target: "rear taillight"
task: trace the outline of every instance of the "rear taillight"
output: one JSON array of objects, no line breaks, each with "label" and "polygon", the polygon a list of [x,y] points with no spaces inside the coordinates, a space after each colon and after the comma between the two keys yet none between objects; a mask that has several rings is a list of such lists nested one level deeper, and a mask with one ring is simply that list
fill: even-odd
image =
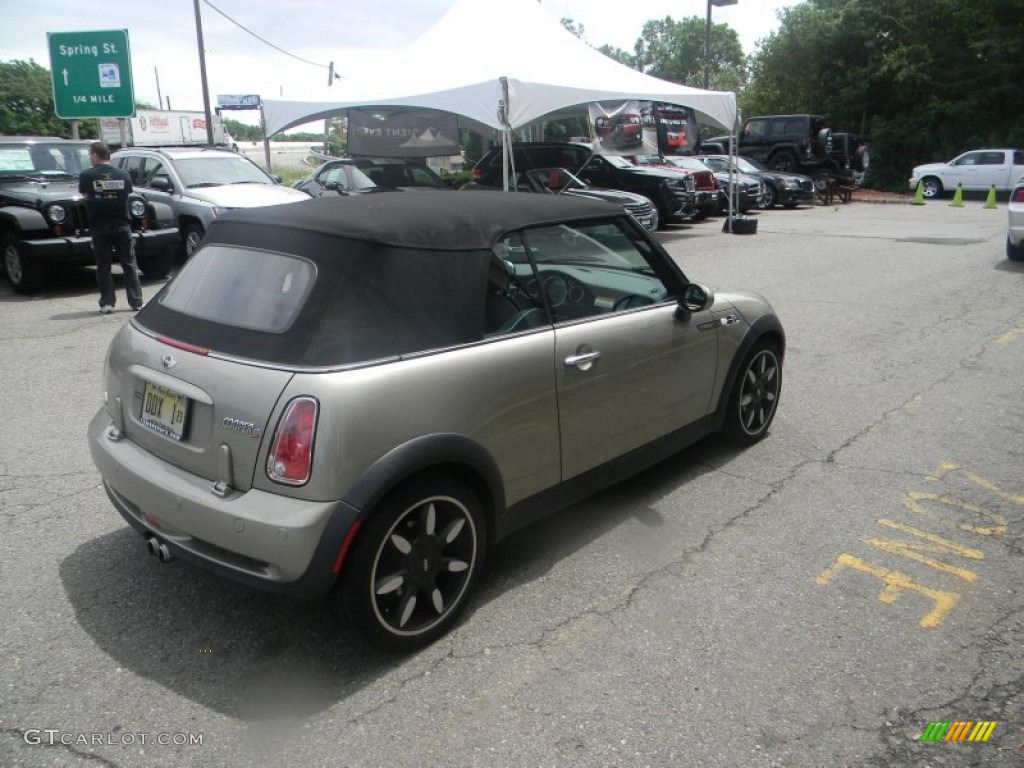
[{"label": "rear taillight", "polygon": [[1017,187],[1013,192],[1011,198],[1011,202],[1020,203],[1024,203],[1024,187]]},{"label": "rear taillight", "polygon": [[309,480],[311,470],[313,449],[318,416],[318,402],[314,397],[303,396],[292,399],[288,404],[274,434],[266,467],[267,475],[272,481],[289,485],[303,485]]}]

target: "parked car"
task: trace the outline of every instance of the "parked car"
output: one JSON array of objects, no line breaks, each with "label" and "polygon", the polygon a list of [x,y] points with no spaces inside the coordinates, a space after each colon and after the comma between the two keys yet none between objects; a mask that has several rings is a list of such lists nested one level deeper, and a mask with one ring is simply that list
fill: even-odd
[{"label": "parked car", "polygon": [[1008,231],[1006,245],[1006,254],[1008,259],[1015,261],[1024,261],[1024,174],[1017,181],[1009,196],[1008,209]]},{"label": "parked car", "polygon": [[594,493],[715,431],[748,445],[766,436],[779,403],[785,341],[783,327],[769,303],[756,293],[713,291],[689,280],[656,240],[618,206],[577,198],[479,192],[338,196],[227,214],[212,221],[208,237],[173,279],[113,338],[105,361],[104,401],[87,429],[91,454],[112,504],[163,561],[180,558],[242,584],[307,599],[332,594],[351,625],[374,644],[403,651],[428,643],[451,627],[480,576],[488,547],[549,512]]},{"label": "parked car", "polygon": [[[823,116],[805,114],[756,116],[746,120],[738,135],[738,147],[736,153],[760,162],[770,169],[786,172],[794,172],[812,175],[821,170],[830,172],[839,170],[837,160],[833,156],[833,135],[827,122]],[[703,154],[729,154],[730,140],[728,136],[710,137],[701,144]]]},{"label": "parked car", "polygon": [[678,169],[684,171],[693,177],[695,193],[695,210],[694,219],[703,219],[717,213],[719,209],[720,186],[713,171],[699,159],[692,156],[670,155],[663,156],[651,155],[639,155],[629,158],[638,165],[651,165]]},{"label": "parked car", "polygon": [[[693,177],[668,169],[636,166],[621,156],[608,156],[597,154],[590,146],[568,142],[525,142],[512,145],[511,152],[516,170],[564,167],[577,176],[586,184],[602,188],[620,190],[640,194],[648,198],[658,210],[660,227],[670,222],[687,221],[693,217],[695,199]],[[503,186],[502,147],[494,146],[472,168],[476,182],[489,186]]]},{"label": "parked car", "polygon": [[987,191],[994,186],[998,192],[1008,192],[1024,172],[1024,151],[1017,149],[982,149],[963,153],[947,163],[930,163],[914,167],[909,182],[910,189],[915,190],[920,182],[925,198],[937,198],[961,184],[963,191]]},{"label": "parked car", "polygon": [[815,190],[814,182],[811,178],[803,175],[770,170],[752,159],[740,156],[732,163],[729,155],[701,156],[703,161],[717,172],[727,174],[731,164],[736,172],[760,179],[764,186],[761,208],[770,209],[779,204],[786,208],[794,208],[801,203],[813,203]]},{"label": "parked car", "polygon": [[326,162],[305,178],[293,182],[292,187],[304,192],[312,197],[319,197],[326,194],[337,195],[360,194],[379,191],[381,188],[361,170],[356,165],[352,159],[339,159]]},{"label": "parked car", "polygon": [[393,188],[446,188],[444,180],[433,170],[424,164],[399,158],[371,157],[357,157],[351,159],[354,165],[380,187]]},{"label": "parked car", "polygon": [[[3,136],[0,140],[0,249],[3,255],[3,270],[15,291],[24,294],[34,293],[44,286],[49,272],[58,266],[77,267],[95,264],[85,200],[78,190],[78,175],[90,166],[89,142],[67,140],[53,137]],[[149,202],[141,194],[133,194],[129,201],[137,264],[143,274],[151,278],[165,278],[171,267],[179,236],[170,209],[162,204]]]},{"label": "parked car", "polygon": [[169,206],[175,223],[181,233],[182,255],[186,259],[195,251],[205,232],[216,217],[232,209],[264,206],[308,199],[302,192],[280,184],[280,178],[272,176],[246,157],[228,150],[201,147],[187,148],[135,148],[120,149],[112,154],[111,163],[129,172],[134,186],[148,198]]},{"label": "parked car", "polygon": [[[657,208],[645,196],[619,190],[606,189],[589,186],[565,169],[533,169],[516,173],[514,180],[515,191],[561,195],[601,200],[621,206],[642,226],[649,231],[657,231],[659,222]],[[477,183],[480,188],[499,189],[499,187],[485,187]]]}]

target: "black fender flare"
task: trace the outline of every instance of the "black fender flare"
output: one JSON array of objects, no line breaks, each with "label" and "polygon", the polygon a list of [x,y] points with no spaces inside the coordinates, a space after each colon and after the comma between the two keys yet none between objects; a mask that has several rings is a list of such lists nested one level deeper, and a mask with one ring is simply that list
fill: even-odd
[{"label": "black fender flare", "polygon": [[491,525],[505,510],[504,483],[497,463],[488,450],[478,442],[463,435],[452,433],[440,433],[418,437],[394,448],[376,460],[346,492],[342,502],[360,511],[360,517],[364,517],[384,496],[403,482],[413,476],[432,469],[452,469],[473,475],[479,481],[472,483],[487,496],[480,500]]},{"label": "black fender flare", "polygon": [[35,209],[16,206],[0,207],[0,229],[9,227],[16,230],[32,232],[33,231],[47,231],[49,227],[41,212]]},{"label": "black fender flare", "polygon": [[775,314],[758,316],[749,327],[741,341],[733,358],[719,394],[718,404],[715,411],[716,417],[716,422],[720,428],[724,420],[730,394],[734,386],[742,365],[753,346],[767,336],[774,337],[778,342],[782,356],[785,356],[785,333],[780,320]]}]

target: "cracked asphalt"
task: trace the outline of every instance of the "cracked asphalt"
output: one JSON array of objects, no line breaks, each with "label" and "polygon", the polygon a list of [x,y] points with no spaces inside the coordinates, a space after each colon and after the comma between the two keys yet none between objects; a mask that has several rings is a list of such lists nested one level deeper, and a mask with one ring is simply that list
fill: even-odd
[{"label": "cracked asphalt", "polygon": [[[769,438],[742,452],[711,438],[646,472],[515,535],[490,553],[483,581],[458,628],[432,646],[406,658],[368,652],[326,606],[295,606],[227,584],[184,564],[159,565],[108,503],[88,454],[85,426],[101,402],[101,370],[108,341],[130,313],[99,317],[91,272],[62,275],[44,296],[21,298],[0,281],[0,531],[0,766],[69,766],[1018,766],[1024,762],[1024,266],[1004,260],[1006,209],[984,210],[976,200],[957,210],[940,201],[923,206],[854,204],[761,213],[756,236],[723,235],[720,220],[670,229],[658,236],[692,279],[717,288],[750,288],[771,298],[789,335],[781,404]],[[931,721],[997,721],[987,743],[920,741]],[[147,299],[162,283],[146,283]]]}]

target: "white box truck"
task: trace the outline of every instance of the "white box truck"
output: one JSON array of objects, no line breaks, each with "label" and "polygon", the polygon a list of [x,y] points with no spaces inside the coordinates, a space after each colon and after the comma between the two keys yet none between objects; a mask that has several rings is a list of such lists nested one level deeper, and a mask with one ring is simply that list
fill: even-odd
[{"label": "white box truck", "polygon": [[[124,146],[175,146],[204,145],[208,142],[205,113],[198,112],[148,110],[138,110],[134,118],[125,118],[127,142]],[[122,145],[120,118],[100,118],[100,140],[113,147]],[[235,143],[227,132],[219,115],[212,115],[213,138],[216,145],[234,149]]]}]

